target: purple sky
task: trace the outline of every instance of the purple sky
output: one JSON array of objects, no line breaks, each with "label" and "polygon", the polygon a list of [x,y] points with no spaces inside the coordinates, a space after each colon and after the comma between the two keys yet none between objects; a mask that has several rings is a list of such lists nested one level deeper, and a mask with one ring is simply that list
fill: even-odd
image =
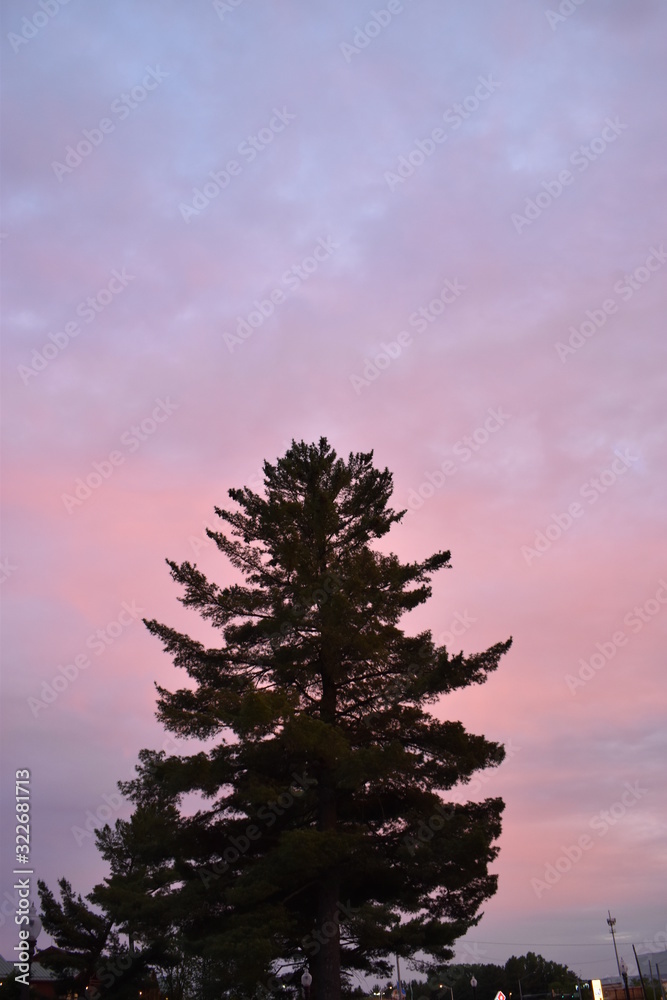
[{"label": "purple sky", "polygon": [[[622,955],[666,947],[667,823],[664,657],[667,610],[664,327],[667,225],[664,196],[665,4],[656,0],[514,0],[448,0],[224,2],[3,0],[4,526],[0,556],[4,615],[1,952],[8,956],[16,938],[11,912],[14,771],[30,768],[35,872],[52,884],[63,874],[84,894],[106,874],[84,822],[129,814],[114,807],[116,780],[131,777],[139,749],[169,740],[154,720],[154,680],[174,688],[182,679],[131,610],[210,638],[203,624],[180,606],[163,559],[192,560],[223,584],[231,570],[202,535],[231,486],[258,486],[261,462],[283,454],[291,439],[328,437],[339,453],[375,449],[376,464],[394,472],[395,506],[411,511],[385,542],[405,560],[451,548],[453,569],[436,577],[433,599],[404,623],[472,653],[513,634],[515,646],[486,685],[451,696],[437,711],[509,746],[508,760],[465,794],[503,796],[507,803],[499,860],[500,887],[480,923],[457,947],[459,961],[501,961],[530,949],[570,965],[586,978],[616,971],[605,914],[612,908]],[[55,701],[42,698],[58,676]]]}]

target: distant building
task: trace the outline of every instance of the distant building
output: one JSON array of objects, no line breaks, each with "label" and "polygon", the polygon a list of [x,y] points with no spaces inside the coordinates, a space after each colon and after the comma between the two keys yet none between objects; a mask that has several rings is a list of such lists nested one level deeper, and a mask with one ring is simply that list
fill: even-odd
[{"label": "distant building", "polygon": [[[626,1000],[625,986],[622,981],[612,978],[602,979],[603,1000]],[[643,993],[641,985],[628,985],[630,1000],[643,1000]]]},{"label": "distant building", "polygon": [[[30,984],[32,990],[48,1000],[56,1000],[59,995],[57,977],[53,972],[47,969],[38,962],[33,961],[31,965]],[[0,954],[0,980],[4,981],[17,971],[13,963],[6,961]]]}]

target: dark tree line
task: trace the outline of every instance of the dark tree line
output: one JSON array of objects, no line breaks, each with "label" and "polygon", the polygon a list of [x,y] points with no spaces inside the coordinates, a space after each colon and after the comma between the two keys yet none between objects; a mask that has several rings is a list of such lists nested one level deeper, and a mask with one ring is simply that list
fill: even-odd
[{"label": "dark tree line", "polygon": [[[439,997],[446,1000],[451,997],[450,988],[456,1000],[493,1000],[499,990],[508,998],[518,1000],[522,996],[527,1000],[531,997],[578,997],[577,988],[580,981],[575,973],[566,966],[546,959],[542,956],[529,951],[525,956],[511,956],[503,966],[491,963],[461,964],[450,964],[437,970],[425,981],[412,980],[406,990],[407,1000],[435,1000]],[[470,983],[473,977],[477,983],[474,990]],[[380,989],[387,997],[387,990]]]}]

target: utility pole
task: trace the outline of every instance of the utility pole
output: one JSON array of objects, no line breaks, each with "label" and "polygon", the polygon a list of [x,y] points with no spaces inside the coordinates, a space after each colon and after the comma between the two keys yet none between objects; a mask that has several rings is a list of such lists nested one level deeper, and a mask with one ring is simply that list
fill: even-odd
[{"label": "utility pole", "polygon": [[615,935],[614,928],[616,923],[616,919],[611,917],[610,911],[608,911],[608,917],[607,922],[610,928],[612,936],[614,949],[616,958],[619,977],[622,981],[622,973],[615,939]]},{"label": "utility pole", "polygon": [[[641,984],[644,1000],[648,1000],[647,992],[637,954],[634,944],[632,945],[638,972]],[[649,963],[649,970],[650,968],[650,961]]]}]

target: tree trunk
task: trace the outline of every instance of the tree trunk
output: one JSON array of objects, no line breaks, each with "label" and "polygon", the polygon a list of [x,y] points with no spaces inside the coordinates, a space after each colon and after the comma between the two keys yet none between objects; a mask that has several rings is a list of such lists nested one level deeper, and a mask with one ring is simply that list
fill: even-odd
[{"label": "tree trunk", "polygon": [[317,926],[314,936],[319,945],[319,950],[314,957],[313,966],[313,984],[314,1000],[340,1000],[341,995],[339,908],[340,878],[337,870],[332,870],[323,880],[320,887],[318,903]]},{"label": "tree trunk", "polygon": [[[339,907],[340,887],[340,871],[336,865],[323,873],[319,886],[317,910],[317,925],[313,936],[318,943],[319,949],[314,957],[313,974],[314,1000],[341,1000]],[[329,767],[321,766],[318,776],[318,828],[322,831],[335,831],[337,824],[337,813],[336,792]],[[324,673],[323,678],[323,694],[321,706],[321,717],[331,724],[335,721],[336,687]]]}]

